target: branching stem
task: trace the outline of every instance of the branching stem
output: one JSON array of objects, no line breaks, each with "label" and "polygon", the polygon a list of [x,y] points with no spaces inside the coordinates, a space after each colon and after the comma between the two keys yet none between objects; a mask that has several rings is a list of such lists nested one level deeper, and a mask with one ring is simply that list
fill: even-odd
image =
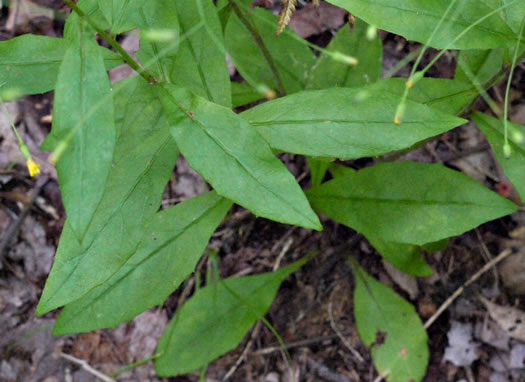
[{"label": "branching stem", "polygon": [[113,37],[100,27],[80,8],[71,0],[64,0],[67,5],[76,13],[81,17],[85,19],[92,28],[112,47],[120,54],[122,58],[127,64],[144,78],[148,83],[152,84],[157,82],[154,76],[149,73],[142,68],[140,66],[123,48]]}]

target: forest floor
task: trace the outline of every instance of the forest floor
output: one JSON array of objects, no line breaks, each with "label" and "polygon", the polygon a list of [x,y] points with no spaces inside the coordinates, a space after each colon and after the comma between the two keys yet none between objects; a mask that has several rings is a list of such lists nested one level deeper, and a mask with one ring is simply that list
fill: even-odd
[{"label": "forest floor", "polygon": [[[521,295],[525,294],[525,213],[521,212],[486,224],[473,231],[451,239],[447,249],[425,256],[435,273],[431,277],[417,279],[405,275],[385,263],[361,235],[328,219],[323,219],[325,230],[321,233],[291,227],[255,217],[242,208],[237,207],[212,237],[210,245],[219,255],[221,276],[255,274],[271,270],[276,261],[290,262],[318,250],[319,255],[284,283],[267,317],[287,344],[291,362],[286,357],[273,334],[263,325],[257,325],[236,350],[214,362],[208,367],[207,382],[220,381],[230,374],[229,381],[286,382],[301,381],[354,382],[379,380],[372,364],[369,350],[361,343],[356,330],[352,309],[353,276],[347,260],[352,255],[373,276],[393,288],[416,307],[423,321],[427,320],[460,288],[475,274],[503,252],[510,249],[515,253],[499,266],[491,267],[465,289],[429,327],[430,363],[425,382],[461,380],[483,382],[525,381],[525,329],[522,341],[512,338],[488,317],[487,308],[479,299],[478,295],[497,301],[507,314],[521,319],[525,307]],[[47,155],[38,149],[51,127],[53,94],[25,97],[7,104],[8,110],[42,168],[42,174],[34,180],[29,177],[5,114],[0,112],[0,381],[41,382],[68,381],[81,382],[96,381],[95,370],[107,375],[154,354],[156,343],[180,302],[181,291],[174,293],[164,305],[144,313],[116,329],[52,338],[51,331],[57,312],[35,318],[35,309],[52,263],[65,217],[54,167],[47,163]],[[401,158],[433,163],[439,162],[461,171],[502,194],[513,197],[512,187],[505,179],[486,141],[474,125],[470,124],[452,131]],[[61,0],[11,0],[20,7],[2,6],[0,18],[0,41],[25,33],[60,36],[64,24],[56,15],[66,11]],[[308,6],[298,10],[290,25],[303,37],[324,46],[349,17],[344,11],[323,3],[320,9]],[[181,159],[165,192],[164,207],[209,190],[207,184]],[[384,44],[384,66],[386,71],[419,46],[392,35],[381,33]],[[525,125],[525,69],[521,67],[516,70],[513,85],[511,115],[514,122]],[[168,379],[156,378],[150,362],[120,374],[117,381],[198,381],[198,374]],[[283,155],[282,159],[304,187],[309,185],[307,165],[302,157]],[[433,77],[452,78],[455,70],[455,54],[445,55],[430,72]],[[357,169],[373,164],[373,160],[359,160],[344,163]],[[502,102],[503,83],[489,92],[497,102]],[[113,80],[130,75],[127,69],[116,69],[110,74]],[[131,51],[137,43],[131,37],[123,41]],[[411,68],[407,67],[396,75],[405,77]],[[205,259],[199,265],[201,271],[210,265]],[[88,367],[81,367],[79,361],[85,361]]]}]

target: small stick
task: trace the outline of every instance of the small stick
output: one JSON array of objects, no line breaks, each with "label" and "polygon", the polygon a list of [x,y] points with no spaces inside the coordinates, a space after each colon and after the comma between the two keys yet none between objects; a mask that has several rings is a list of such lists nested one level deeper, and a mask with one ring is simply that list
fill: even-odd
[{"label": "small stick", "polygon": [[260,331],[262,325],[262,321],[258,321],[251,335],[249,340],[242,353],[239,357],[236,362],[228,371],[222,380],[224,382],[228,380],[237,370],[238,368],[246,358],[254,343]]},{"label": "small stick", "polygon": [[117,382],[112,378],[98,371],[92,367],[87,363],[87,361],[79,359],[75,357],[61,352],[59,356],[67,360],[80,366],[89,373],[96,377],[104,382]]},{"label": "small stick", "polygon": [[[287,349],[307,346],[320,343],[328,340],[332,340],[339,337],[336,335],[329,336],[319,337],[309,339],[292,342],[286,344]],[[272,353],[278,351],[282,350],[281,346],[271,346],[255,351],[254,354],[259,355],[264,355]]]},{"label": "small stick", "polygon": [[[489,261],[493,259],[493,257],[485,243],[481,234],[477,228],[476,227],[475,232],[479,242],[482,249],[482,252],[485,256],[487,261],[488,260]],[[493,267],[494,281],[494,290],[496,291],[498,288],[499,282],[499,278],[497,270]]]},{"label": "small stick", "polygon": [[358,361],[361,363],[365,363],[365,361],[358,351],[350,344],[337,327],[334,319],[332,305],[332,299],[330,299],[328,307],[328,311],[329,315],[330,323],[332,330],[336,333],[338,337],[341,341]]},{"label": "small stick", "polygon": [[[230,368],[222,380],[223,382],[228,380],[236,371],[245,359],[252,347],[254,342],[258,335],[262,326],[262,321],[259,320],[256,324],[253,330],[249,340],[241,354],[234,365]],[[284,245],[274,264],[273,269],[274,273],[278,269],[281,261],[285,254],[286,254],[293,243],[293,238],[289,238]]]},{"label": "small stick", "polygon": [[447,308],[464,292],[465,288],[470,285],[478,279],[485,273],[507,257],[512,253],[512,249],[506,249],[498,255],[498,256],[487,263],[466,282],[453,293],[439,308],[434,315],[432,315],[425,323],[423,328],[428,329]]}]

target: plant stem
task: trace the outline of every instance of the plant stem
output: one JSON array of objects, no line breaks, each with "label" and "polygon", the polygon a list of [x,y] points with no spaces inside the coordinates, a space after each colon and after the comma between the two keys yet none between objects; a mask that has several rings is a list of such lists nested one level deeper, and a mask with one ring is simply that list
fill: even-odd
[{"label": "plant stem", "polygon": [[509,118],[508,113],[509,113],[510,93],[513,76],[518,57],[520,45],[520,41],[523,35],[524,30],[525,26],[525,17],[523,17],[520,27],[520,29],[514,53],[510,71],[506,87],[504,109],[504,144],[503,148],[506,155],[508,158],[510,155],[510,147],[508,135],[508,123]]},{"label": "plant stem", "polygon": [[261,36],[255,27],[253,26],[234,0],[229,0],[229,3],[232,9],[243,24],[248,30],[257,45],[260,49],[276,81],[277,86],[280,97],[286,94],[283,84],[276,66],[271,54],[265,44]]},{"label": "plant stem", "polygon": [[75,12],[81,17],[85,19],[88,23],[104,40],[120,54],[122,58],[127,64],[144,78],[148,83],[152,84],[157,82],[156,78],[142,68],[140,66],[122,47],[113,37],[101,28],[81,9],[71,0],[64,0],[67,5]]}]

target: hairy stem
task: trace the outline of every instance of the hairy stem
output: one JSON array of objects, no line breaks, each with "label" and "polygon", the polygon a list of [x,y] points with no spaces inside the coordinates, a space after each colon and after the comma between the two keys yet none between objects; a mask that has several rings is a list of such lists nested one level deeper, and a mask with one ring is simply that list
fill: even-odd
[{"label": "hairy stem", "polygon": [[122,47],[113,37],[101,28],[81,9],[71,0],[64,0],[67,5],[76,13],[81,17],[85,19],[92,28],[112,47],[119,53],[124,61],[133,69],[138,73],[149,83],[156,83],[157,81],[154,76],[149,73],[142,68],[140,66]]}]

